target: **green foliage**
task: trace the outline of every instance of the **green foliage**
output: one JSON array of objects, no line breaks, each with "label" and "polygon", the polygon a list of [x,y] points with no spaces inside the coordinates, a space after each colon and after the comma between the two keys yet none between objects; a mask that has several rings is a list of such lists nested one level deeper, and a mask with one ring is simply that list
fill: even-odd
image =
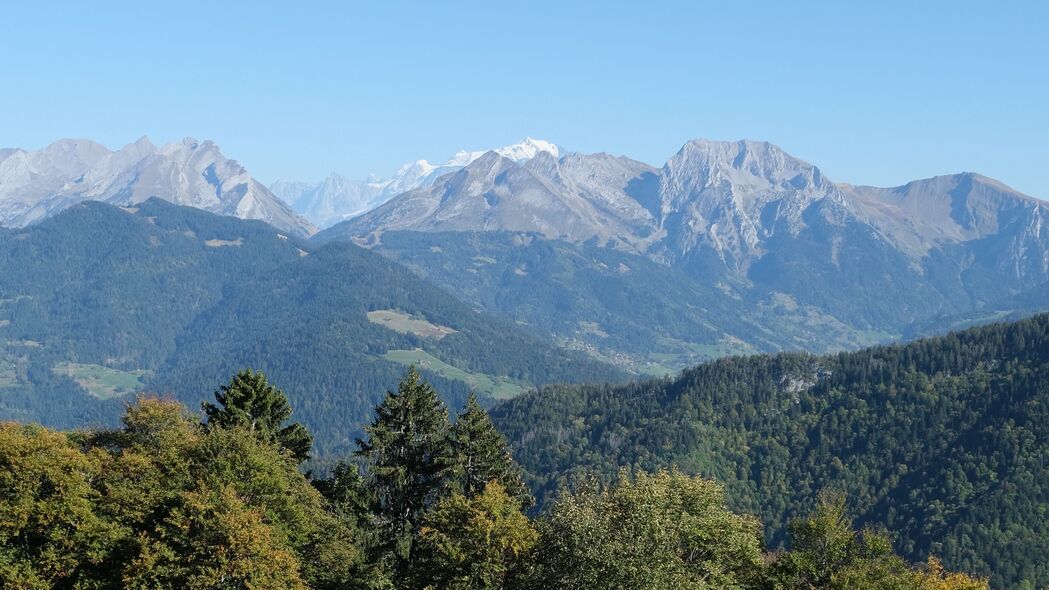
[{"label": "green foliage", "polygon": [[917,342],[822,357],[799,354],[727,358],[696,367],[677,378],[620,386],[551,387],[499,405],[491,412],[543,507],[559,487],[591,473],[603,481],[614,481],[623,467],[650,471],[672,466],[724,482],[731,507],[760,516],[772,547],[783,547],[789,519],[805,514],[821,488],[844,492],[860,525],[874,524],[894,531],[896,548],[908,559],[922,561],[929,555],[939,556],[948,567],[989,577],[993,588],[1049,585],[1049,517],[1049,465],[1043,459],[1049,444],[1049,314],[1019,322],[985,327]]},{"label": "green foliage", "polygon": [[[419,350],[453,368],[503,393],[552,382],[578,382],[620,378],[623,374],[580,353],[567,353],[523,327],[485,315],[384,257],[347,243],[316,247],[259,222],[224,217],[151,199],[130,211],[100,203],[84,203],[28,228],[0,232],[0,418],[33,421],[60,428],[117,424],[126,399],[98,399],[88,391],[107,397],[133,390],[170,393],[189,407],[196,407],[241,367],[256,367],[281,386],[296,409],[295,417],[315,435],[313,453],[318,456],[347,454],[385,389],[399,377],[405,367],[385,356],[392,351]],[[394,331],[368,320],[369,311],[392,310],[456,330],[439,339]],[[466,382],[432,373],[427,372],[451,407],[460,408],[471,388]],[[239,243],[235,246],[213,247],[214,240]]]},{"label": "green foliage", "polygon": [[72,436],[8,423],[0,427],[0,569],[4,588],[145,588],[168,587],[205,588],[336,588],[370,579],[354,523],[341,519],[298,471],[295,460],[255,433],[239,426],[203,430],[177,402],[143,399],[128,409],[121,429]]},{"label": "green foliage", "polygon": [[519,467],[514,462],[504,438],[496,429],[486,411],[479,405],[475,396],[471,395],[452,429],[453,442],[460,470],[461,491],[469,498],[485,491],[489,483],[496,482],[508,493],[525,506],[532,505],[533,499],[522,479]]},{"label": "green foliage", "polygon": [[660,472],[655,474],[624,475],[618,484],[602,491],[590,490],[562,496],[554,506],[549,516],[541,521],[537,573],[532,587],[588,590],[613,590],[728,589],[757,587],[762,567],[761,529],[757,519],[732,513],[726,506],[723,489],[716,483],[675,472]]},{"label": "green foliage", "polygon": [[332,509],[343,518],[355,523],[365,523],[375,502],[371,490],[356,464],[340,461],[332,469],[329,477],[312,480],[313,484],[329,503]]},{"label": "green foliage", "polygon": [[313,438],[300,423],[285,424],[293,413],[284,393],[268,382],[264,374],[247,369],[237,373],[228,385],[223,385],[215,393],[215,398],[219,405],[204,402],[203,407],[210,427],[231,428],[244,428],[254,433],[263,440],[275,443],[298,461],[308,460]]},{"label": "green foliage", "polygon": [[80,575],[82,564],[90,566],[101,562],[113,544],[114,528],[98,516],[92,505],[96,495],[90,484],[101,468],[100,456],[82,453],[65,435],[34,426],[6,423],[0,425],[0,582],[3,587],[30,590],[58,587],[82,587]]},{"label": "green foliage", "polygon": [[414,568],[416,586],[428,590],[497,590],[510,587],[522,579],[527,559],[538,538],[538,534],[521,510],[519,500],[508,493],[499,483],[491,482],[471,497],[457,493],[439,502],[426,515],[420,532],[417,564]]},{"label": "green foliage", "polygon": [[385,552],[391,560],[396,577],[407,578],[415,542],[421,525],[422,516],[454,482],[456,465],[447,410],[432,385],[424,381],[412,366],[399,383],[397,391],[389,391],[382,403],[377,406],[375,419],[365,430],[368,440],[358,440],[359,449],[356,454],[365,462],[371,488],[375,494],[377,523],[380,528]]},{"label": "green foliage", "polygon": [[844,497],[824,493],[812,515],[790,521],[791,550],[778,557],[770,569],[770,587],[778,589],[815,589],[884,588],[909,587],[904,583],[910,576],[910,571],[904,562],[893,554],[891,544],[887,537],[869,529],[859,536],[854,532],[846,511]]},{"label": "green foliage", "polygon": [[[911,568],[894,555],[885,534],[852,534],[841,503],[825,502],[813,516],[793,523],[793,548],[764,565],[758,520],[729,511],[721,485],[677,472],[622,474],[618,485],[566,495],[535,526],[522,511],[521,499],[494,480],[468,494],[463,459],[471,456],[476,478],[486,473],[513,481],[516,470],[479,406],[472,402],[464,413],[458,439],[453,440],[446,410],[433,388],[411,369],[394,392],[389,392],[361,445],[365,476],[353,464],[338,464],[328,479],[311,482],[299,472],[297,460],[272,436],[262,436],[240,413],[222,427],[203,425],[176,401],[143,398],[127,408],[120,429],[66,434],[12,423],[0,424],[0,587],[20,590],[146,588],[301,590],[371,589],[460,590],[707,588],[894,588],[924,590],[982,590],[985,582],[945,571],[932,559],[924,569]],[[252,414],[279,426],[286,418],[284,410]],[[229,408],[244,409],[231,401],[247,399],[227,389]]]},{"label": "green foliage", "polygon": [[887,534],[869,528],[856,534],[847,515],[844,496],[821,493],[817,506],[810,515],[790,521],[790,551],[777,555],[767,571],[765,586],[768,590],[802,590],[806,589],[847,590],[910,590],[957,589],[976,590],[987,589],[987,582],[959,574],[945,573],[937,560],[930,558],[927,569],[913,568],[893,553],[891,542]]},{"label": "green foliage", "polygon": [[124,587],[132,589],[181,588],[204,590],[215,588],[254,588],[302,590],[307,587],[301,578],[296,557],[279,539],[274,528],[265,524],[262,510],[249,508],[230,485],[217,489],[182,492],[177,504],[151,534],[139,537],[140,551],[127,569],[121,582]]}]

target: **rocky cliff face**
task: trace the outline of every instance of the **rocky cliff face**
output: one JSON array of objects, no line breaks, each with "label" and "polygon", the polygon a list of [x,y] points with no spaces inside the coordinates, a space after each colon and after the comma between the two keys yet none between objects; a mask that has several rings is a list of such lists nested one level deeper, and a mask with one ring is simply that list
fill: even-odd
[{"label": "rocky cliff face", "polygon": [[226,158],[214,142],[188,139],[157,148],[146,137],[115,151],[88,140],[60,140],[39,151],[8,150],[0,160],[0,225],[24,226],[47,217],[77,202],[92,200],[127,206],[155,197],[221,214],[264,221],[283,230],[305,236],[315,232],[314,226],[300,217],[234,160]]},{"label": "rocky cliff face", "polygon": [[632,160],[600,154],[540,154],[520,164],[490,152],[459,171],[437,179],[432,186],[408,191],[369,213],[323,232],[319,239],[347,237],[374,244],[385,230],[530,232],[575,243],[593,243],[638,253],[712,281],[730,277],[768,295],[785,294],[800,303],[815,305],[865,329],[899,325],[931,314],[956,312],[1029,289],[1049,279],[1049,204],[1019,193],[992,179],[969,173],[919,180],[897,188],[860,187],[832,182],[819,169],[766,142],[692,140],[659,169]]}]

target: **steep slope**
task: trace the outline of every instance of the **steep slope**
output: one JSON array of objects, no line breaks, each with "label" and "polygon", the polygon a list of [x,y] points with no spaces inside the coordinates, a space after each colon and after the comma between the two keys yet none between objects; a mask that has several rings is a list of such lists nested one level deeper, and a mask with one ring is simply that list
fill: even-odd
[{"label": "steep slope", "polygon": [[[431,163],[426,160],[419,160],[403,165],[392,177],[382,178],[372,176],[363,180],[350,179],[334,172],[318,184],[292,181],[278,181],[270,185],[274,193],[287,202],[299,213],[320,227],[325,228],[373,209],[399,194],[416,188],[429,186],[439,177],[459,170],[482,156],[484,151],[460,151],[443,163]],[[525,138],[522,142],[491,150],[515,162],[522,163],[541,154],[560,155],[559,147],[547,141]]]},{"label": "steep slope", "polygon": [[1026,318],[1049,309],[1049,282],[1043,284],[1008,298],[996,301],[966,312],[955,314],[938,316],[934,318],[921,321],[908,326],[904,333],[904,338],[913,339],[941,334],[951,331],[1001,321],[1015,321]]},{"label": "steep slope", "polygon": [[974,329],[909,344],[822,357],[797,354],[725,358],[684,372],[679,378],[617,387],[551,387],[501,404],[492,413],[541,498],[585,472],[610,480],[620,468],[652,469],[672,465],[724,481],[736,508],[758,513],[775,543],[783,541],[787,519],[805,512],[821,489],[843,490],[860,521],[885,526],[898,533],[897,546],[915,560],[934,552],[952,566],[992,576],[993,587],[1043,587],[1049,580],[1045,557],[1049,552],[1049,468],[1044,459],[1049,437],[1049,314],[1028,320]]},{"label": "steep slope", "polygon": [[[764,142],[691,140],[660,169],[603,154],[551,156],[544,153],[521,165],[489,154],[457,173],[444,176],[429,187],[408,191],[369,213],[320,233],[317,240],[350,239],[365,245],[381,244],[383,231],[526,231],[576,244],[594,244],[640,254],[708,284],[731,283],[746,300],[815,310],[815,316],[860,334],[898,337],[911,325],[939,316],[966,313],[1035,288],[1049,279],[1049,205],[979,175],[963,174],[918,181],[893,189],[858,187],[830,182],[818,168]],[[819,351],[826,341],[818,338],[802,346]]]},{"label": "steep slope", "polygon": [[578,243],[590,241],[638,250],[651,238],[651,215],[630,196],[636,181],[652,171],[640,162],[598,154],[593,156],[566,156],[558,160],[545,152],[521,165],[493,151],[485,154],[461,170],[441,177],[431,186],[410,191],[366,214],[322,232],[318,241],[353,237],[366,241],[387,230],[442,231],[503,231],[536,232],[546,237]]},{"label": "steep slope", "polygon": [[538,235],[507,232],[429,232],[387,231],[371,247],[478,307],[551,334],[570,348],[576,348],[640,374],[670,374],[708,359],[732,353],[802,349],[828,351],[879,342],[879,336],[852,329],[815,310],[783,300],[750,298],[745,287],[727,277],[714,281],[701,281],[677,269],[656,263],[649,258],[611,248],[546,239]]},{"label": "steep slope", "polygon": [[346,243],[316,248],[261,222],[224,217],[151,199],[132,209],[121,209],[94,202],[81,203],[54,217],[24,229],[0,232],[0,416],[69,426],[113,419],[125,395],[142,390],[171,393],[194,407],[237,369],[249,366],[266,371],[292,397],[300,419],[317,432],[319,452],[331,452],[349,444],[385,390],[395,383],[405,364],[415,361],[437,382],[454,406],[462,401],[470,388],[489,396],[506,396],[542,383],[619,378],[617,370],[545,343],[521,327],[485,316],[383,257]]},{"label": "steep slope", "polygon": [[299,216],[236,162],[225,157],[213,142],[189,139],[157,148],[143,138],[115,152],[88,140],[59,140],[39,151],[12,150],[0,162],[0,225],[20,227],[43,219],[83,200],[101,201],[116,205],[133,205],[154,197],[220,214],[264,221],[285,231],[304,236],[314,233],[315,228]]}]

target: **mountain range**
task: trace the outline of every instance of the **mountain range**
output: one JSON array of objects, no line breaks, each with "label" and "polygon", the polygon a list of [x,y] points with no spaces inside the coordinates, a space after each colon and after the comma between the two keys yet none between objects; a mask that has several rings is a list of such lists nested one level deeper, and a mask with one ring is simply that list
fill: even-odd
[{"label": "mountain range", "polygon": [[317,454],[332,455],[351,445],[385,390],[395,383],[408,364],[415,363],[456,408],[473,389],[486,404],[544,383],[620,380],[626,375],[579,352],[567,352],[532,330],[480,312],[394,262],[351,244],[334,243],[318,247],[261,222],[218,215],[152,198],[130,208],[85,201],[23,229],[0,229],[0,418],[76,427],[113,422],[132,393],[145,391],[174,396],[195,408],[237,370],[250,366],[263,371],[282,386],[296,406],[296,417],[317,434]]},{"label": "mountain range", "polygon": [[[274,193],[292,206],[294,210],[321,228],[327,227],[373,209],[399,194],[415,188],[428,186],[445,174],[457,171],[484,155],[485,151],[458,151],[444,163],[435,164],[425,160],[418,160],[402,165],[393,176],[382,178],[371,176],[363,180],[355,180],[334,172],[319,183],[279,180],[269,185]],[[524,162],[540,153],[549,153],[556,157],[561,152],[559,147],[546,141],[527,138],[519,143],[490,150],[515,162]]]},{"label": "mountain range", "polygon": [[[1049,204],[1020,193],[995,180],[971,172],[936,177],[893,188],[862,187],[830,181],[818,168],[766,142],[693,140],[660,168],[610,154],[541,154],[519,163],[491,151],[462,169],[400,195],[369,212],[320,232],[315,241],[348,240],[392,255],[417,271],[458,292],[471,276],[500,271],[498,265],[477,264],[490,257],[477,233],[509,232],[584,247],[597,247],[645,258],[667,269],[660,282],[680,282],[682,274],[705,286],[708,296],[678,302],[717,313],[700,312],[711,331],[697,331],[689,344],[739,352],[799,348],[822,351],[859,346],[900,337],[938,317],[990,309],[1049,281]],[[533,296],[519,291],[519,281],[505,274],[487,280],[494,290],[486,307],[525,322],[538,306],[550,310],[551,303],[532,300],[515,308],[504,303]],[[560,323],[559,336],[582,339],[599,348],[610,343],[601,335],[612,320],[594,314]],[[457,247],[455,256],[439,256],[451,235],[474,247],[473,254]],[[627,272],[606,272],[607,289],[624,289]],[[635,348],[666,354],[668,347],[648,339]],[[757,323],[759,331],[739,331],[738,317]],[[656,330],[671,334],[674,317]],[[419,245],[410,252],[403,251],[405,242]],[[403,232],[418,234],[405,241]]]},{"label": "mountain range", "polygon": [[574,243],[593,242],[643,254],[665,262],[745,273],[767,261],[779,243],[812,239],[825,241],[828,263],[841,268],[852,234],[860,233],[917,263],[960,244],[986,244],[1000,260],[979,260],[1021,282],[1049,273],[1049,256],[1045,249],[1049,204],[1021,194],[996,181],[970,172],[932,178],[893,188],[860,187],[828,181],[819,169],[766,142],[692,140],[659,169],[627,158],[598,154],[568,154],[561,157],[543,151],[521,163],[490,151],[457,173],[446,175],[430,186],[420,186],[367,213],[329,230],[330,234],[349,234],[362,240],[377,232],[395,229],[423,231],[503,230],[533,232]]},{"label": "mountain range", "polygon": [[639,373],[671,372],[722,354],[801,349],[823,353],[882,342],[1044,309],[1038,290],[1049,282],[1049,205],[974,172],[939,176],[888,189],[833,182],[818,168],[766,142],[692,140],[660,167],[616,155],[568,153],[550,142],[528,138],[521,143],[489,151],[460,152],[441,165],[416,160],[388,178],[357,181],[334,175],[317,184],[277,182],[271,192],[210,142],[189,139],[157,149],[145,138],[114,152],[90,141],[62,140],[34,153],[13,149],[0,151],[0,224],[17,227],[38,222],[79,201],[96,200],[127,206],[155,197],[221,214],[265,221],[291,236],[308,237],[319,227],[344,219],[310,238],[315,246],[343,240],[366,246],[412,269],[473,306],[554,337],[557,342]]},{"label": "mountain range", "polygon": [[84,200],[100,201],[121,206],[133,205],[154,197],[220,214],[264,221],[287,232],[306,237],[317,230],[314,226],[303,219],[235,161],[225,157],[215,143],[187,138],[179,142],[157,147],[144,137],[115,151],[88,140],[62,139],[36,151],[13,149],[0,150],[0,226],[21,227],[44,219]]},{"label": "mountain range", "polygon": [[[261,369],[286,391],[300,421],[314,433],[318,457],[346,454],[379,400],[409,364],[417,365],[455,409],[475,390],[523,465],[540,501],[585,473],[612,480],[621,468],[677,467],[723,480],[735,507],[760,514],[771,539],[782,541],[787,520],[804,512],[821,488],[847,492],[859,520],[900,531],[896,544],[913,559],[938,554],[953,567],[990,575],[995,588],[1045,583],[1045,403],[1049,316],[913,342],[842,352],[1049,309],[1049,205],[974,172],[940,176],[887,189],[830,181],[819,169],[766,142],[692,140],[660,168],[617,155],[569,153],[538,139],[488,152],[462,152],[440,166],[420,160],[387,180],[347,181],[265,187],[211,143],[189,139],[158,148],[145,139],[115,151],[85,140],[61,140],[39,151],[0,150],[0,230],[0,418],[71,428],[113,423],[130,394],[149,390],[196,406],[241,367]],[[642,374],[662,379],[621,383]]]}]

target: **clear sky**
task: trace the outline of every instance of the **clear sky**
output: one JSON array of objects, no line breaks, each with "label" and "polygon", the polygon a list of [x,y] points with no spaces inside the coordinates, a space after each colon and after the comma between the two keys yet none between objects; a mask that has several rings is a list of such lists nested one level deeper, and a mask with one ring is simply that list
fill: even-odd
[{"label": "clear sky", "polygon": [[498,2],[238,3],[212,2],[11,2],[0,5],[0,145],[36,149],[60,137],[86,137],[116,148],[145,134],[158,143],[189,136],[212,139],[264,182],[279,178],[315,180],[334,170],[354,176],[391,173],[399,164],[416,159],[442,160],[457,150],[508,145],[529,134],[583,152],[608,151],[660,165],[690,138],[769,140],[821,167],[832,180],[888,186],[916,178],[964,170],[986,173],[1036,197],[1049,198],[1049,2],[800,2]]}]

